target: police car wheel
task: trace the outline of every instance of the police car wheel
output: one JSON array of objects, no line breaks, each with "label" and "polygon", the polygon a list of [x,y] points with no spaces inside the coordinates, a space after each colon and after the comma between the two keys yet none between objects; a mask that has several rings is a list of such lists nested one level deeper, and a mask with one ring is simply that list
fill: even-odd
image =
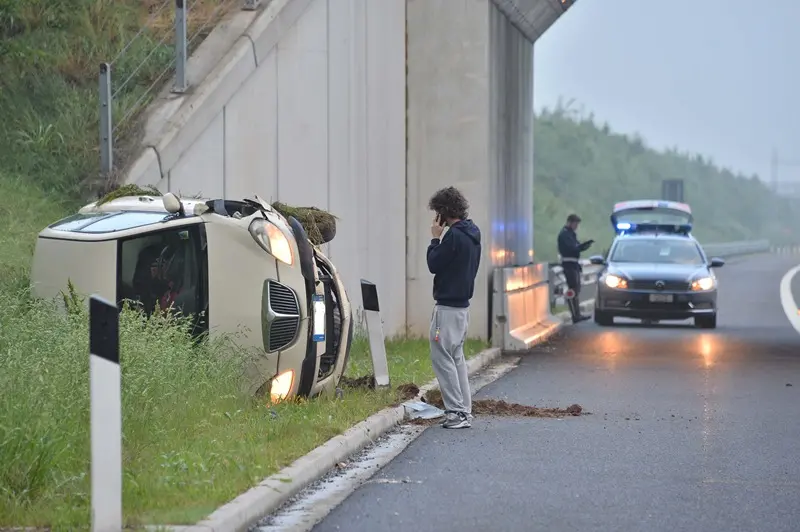
[{"label": "police car wheel", "polygon": [[597,325],[602,326],[609,326],[613,325],[613,316],[606,313],[602,311],[594,310],[594,321]]},{"label": "police car wheel", "polygon": [[709,316],[696,316],[694,319],[694,323],[696,327],[706,329],[715,329],[716,327],[717,317],[716,313]]}]

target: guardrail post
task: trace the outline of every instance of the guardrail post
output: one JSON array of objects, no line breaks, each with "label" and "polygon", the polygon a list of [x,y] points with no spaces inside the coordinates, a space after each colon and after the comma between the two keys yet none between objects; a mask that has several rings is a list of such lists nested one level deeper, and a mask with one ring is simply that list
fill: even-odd
[{"label": "guardrail post", "polygon": [[173,92],[178,93],[184,93],[188,87],[187,76],[187,12],[185,0],[175,0],[175,14],[174,18],[175,32],[176,77]]},{"label": "guardrail post", "polygon": [[102,175],[107,177],[111,174],[113,167],[113,141],[112,108],[111,75],[111,65],[107,63],[101,63],[99,73],[99,106],[100,118],[99,122],[100,128],[99,134],[100,148],[100,171]]},{"label": "guardrail post", "polygon": [[383,329],[380,316],[379,303],[376,284],[363,279],[361,281],[362,303],[365,316],[370,350],[373,366],[373,370],[376,388],[386,387],[390,386],[390,381]]},{"label": "guardrail post", "polygon": [[257,9],[260,5],[262,1],[263,0],[245,0],[242,10],[253,10]]},{"label": "guardrail post", "polygon": [[89,309],[90,331],[90,422],[91,470],[91,520],[93,532],[109,532],[122,530],[122,484],[121,379],[119,349],[119,310],[116,305],[97,296],[91,296]]}]

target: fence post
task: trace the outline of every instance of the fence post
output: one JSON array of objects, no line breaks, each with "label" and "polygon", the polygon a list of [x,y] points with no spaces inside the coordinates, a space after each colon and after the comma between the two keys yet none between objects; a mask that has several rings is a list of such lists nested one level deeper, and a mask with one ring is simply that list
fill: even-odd
[{"label": "fence post", "polygon": [[175,17],[174,17],[175,31],[176,78],[173,92],[178,93],[184,93],[188,87],[187,76],[187,12],[185,0],[175,0]]},{"label": "fence post", "polygon": [[91,519],[93,532],[119,532],[122,528],[122,461],[121,406],[119,340],[119,311],[117,305],[93,295],[90,299],[90,417],[91,461]]},{"label": "fence post", "polygon": [[99,104],[100,118],[99,122],[100,126],[99,136],[100,144],[100,170],[102,175],[106,177],[111,174],[113,167],[113,138],[112,105],[111,78],[111,65],[107,63],[101,63],[99,75]]},{"label": "fence post", "polygon": [[361,283],[362,301],[367,327],[371,357],[372,358],[375,384],[376,388],[388,387],[390,382],[383,330],[379,310],[379,303],[376,285],[366,280],[361,279]]}]

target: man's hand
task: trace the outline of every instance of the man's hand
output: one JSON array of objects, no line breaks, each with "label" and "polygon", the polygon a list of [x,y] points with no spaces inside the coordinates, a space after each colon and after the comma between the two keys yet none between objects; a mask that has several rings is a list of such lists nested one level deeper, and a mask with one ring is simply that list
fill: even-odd
[{"label": "man's hand", "polygon": [[591,239],[586,242],[587,247],[590,247],[595,241],[592,239]]},{"label": "man's hand", "polygon": [[433,238],[438,239],[440,238],[442,234],[444,229],[443,225],[440,225],[438,215],[434,217],[431,227],[431,233]]}]

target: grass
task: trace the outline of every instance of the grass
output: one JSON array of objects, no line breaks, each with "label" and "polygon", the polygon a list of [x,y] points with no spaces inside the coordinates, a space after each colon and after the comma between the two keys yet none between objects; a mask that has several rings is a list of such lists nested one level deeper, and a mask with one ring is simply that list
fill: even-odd
[{"label": "grass", "polygon": [[[137,116],[171,74],[170,64],[174,57],[172,21],[174,0],[0,0],[0,107],[0,170],[25,177],[25,181],[52,192],[74,196],[84,192],[84,185],[97,182],[99,163],[98,135],[99,127],[99,63],[112,63],[112,91],[115,95],[113,109],[116,141],[122,141],[135,126]],[[238,5],[238,0],[189,0],[188,36],[193,39],[190,48],[195,48],[224,14]]]},{"label": "grass", "polygon": [[[239,358],[217,356],[230,347],[224,339],[198,346],[189,340],[182,322],[155,317],[148,320],[129,310],[122,315],[121,334],[123,385],[124,517],[130,526],[155,523],[181,524],[195,522],[252,485],[397,399],[393,391],[346,390],[342,399],[328,397],[271,405],[238,395]],[[71,531],[89,524],[89,429],[88,318],[83,307],[68,315],[57,312],[53,303],[30,300],[26,290],[28,267],[37,230],[66,213],[71,205],[50,201],[48,194],[24,181],[0,172],[0,249],[0,356],[0,508],[0,528],[25,525]],[[412,382],[421,385],[433,378],[425,339],[395,339],[386,344],[392,384]],[[347,375],[354,378],[371,373],[371,362],[365,339],[356,338]],[[469,341],[468,357],[486,347],[479,341]]]},{"label": "grass", "polygon": [[[391,391],[347,390],[341,399],[326,397],[272,405],[236,394],[239,365],[232,357],[225,363],[215,354],[226,347],[223,342],[194,346],[178,322],[158,317],[146,321],[134,312],[123,312],[121,331],[123,390],[124,513],[127,524],[166,523],[179,524],[197,521],[231,498],[374,412],[396,401],[396,395]],[[0,402],[0,526],[27,525],[71,529],[89,524],[89,471],[88,320],[82,306],[73,315],[59,315],[51,305],[5,294],[0,297],[0,387],[4,390]],[[387,349],[392,383],[425,382],[433,378],[426,340],[407,339],[388,342]],[[354,377],[370,373],[371,363],[364,339],[356,341],[348,374]],[[469,342],[470,356],[484,347],[480,342]]]}]

